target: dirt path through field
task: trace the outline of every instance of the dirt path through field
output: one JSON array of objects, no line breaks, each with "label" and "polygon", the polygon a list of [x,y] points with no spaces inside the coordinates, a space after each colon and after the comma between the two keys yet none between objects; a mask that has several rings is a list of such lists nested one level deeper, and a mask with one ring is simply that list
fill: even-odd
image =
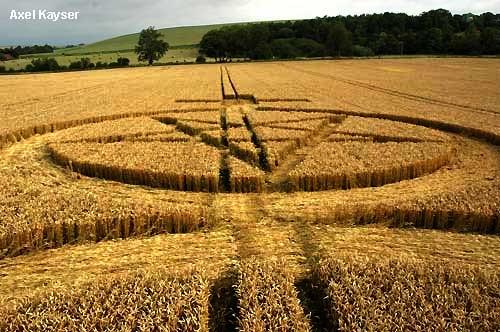
[{"label": "dirt path through field", "polygon": [[312,225],[302,221],[288,222],[277,221],[268,215],[262,196],[253,194],[247,195],[232,195],[230,200],[224,195],[218,195],[219,199],[214,202],[215,210],[220,212],[219,217],[224,224],[224,228],[232,229],[232,239],[235,243],[237,260],[241,263],[249,261],[279,261],[284,260],[288,270],[295,275],[295,287],[298,300],[310,322],[310,331],[320,332],[332,330],[331,321],[328,317],[327,308],[322,301],[325,296],[310,277],[310,271],[320,255],[320,244],[313,237]]}]

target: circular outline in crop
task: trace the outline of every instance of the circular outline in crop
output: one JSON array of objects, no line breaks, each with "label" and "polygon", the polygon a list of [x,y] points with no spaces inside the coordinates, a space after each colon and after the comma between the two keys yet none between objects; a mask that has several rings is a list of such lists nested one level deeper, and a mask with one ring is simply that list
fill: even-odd
[{"label": "circular outline in crop", "polygon": [[[226,137],[226,146],[221,142],[225,139],[221,138],[219,148],[221,152],[222,163],[219,170],[219,181],[204,176],[197,178],[190,178],[185,172],[177,175],[178,179],[174,185],[167,181],[156,181],[155,177],[159,176],[159,173],[141,171],[139,175],[134,174],[134,169],[121,169],[118,177],[106,175],[112,173],[120,166],[112,165],[107,166],[96,163],[91,167],[84,165],[79,167],[69,158],[62,158],[56,149],[50,149],[56,163],[86,176],[121,182],[127,184],[145,185],[151,187],[168,190],[177,190],[195,192],[234,192],[238,193],[253,192],[296,191],[318,191],[372,187],[377,187],[410,179],[414,179],[427,174],[431,174],[443,166],[448,165],[452,157],[452,154],[439,155],[423,162],[416,161],[398,169],[398,167],[393,165],[384,169],[368,169],[363,172],[342,174],[317,176],[312,175],[291,177],[287,175],[286,189],[276,190],[269,186],[265,187],[264,183],[267,178],[274,170],[266,169],[261,163],[260,168],[266,172],[263,178],[254,174],[242,174],[238,177],[231,178],[233,172],[225,170],[224,155],[232,155],[252,167],[250,162],[236,155],[228,149]],[[182,130],[177,126],[176,131],[182,131],[194,137],[200,137],[205,131],[195,133]],[[285,153],[289,154],[302,147],[296,146]],[[207,141],[203,141],[207,146],[218,145]],[[258,146],[259,153],[264,154],[262,146]],[[260,159],[266,159],[266,155],[259,155]],[[286,110],[293,113],[302,110]],[[144,116],[154,120],[155,116]],[[328,110],[322,110],[326,114],[330,114]],[[118,142],[116,141],[102,144],[112,144]],[[247,128],[252,136],[256,135]],[[197,112],[193,110],[185,113]],[[416,126],[427,129],[425,126]],[[220,130],[224,130],[222,124]],[[233,185],[236,181],[238,186]],[[177,144],[187,144],[185,143],[173,143]],[[162,144],[169,144],[169,141]],[[334,135],[335,130],[331,130]],[[396,122],[407,123],[403,121]],[[305,158],[309,157],[310,153]]]}]

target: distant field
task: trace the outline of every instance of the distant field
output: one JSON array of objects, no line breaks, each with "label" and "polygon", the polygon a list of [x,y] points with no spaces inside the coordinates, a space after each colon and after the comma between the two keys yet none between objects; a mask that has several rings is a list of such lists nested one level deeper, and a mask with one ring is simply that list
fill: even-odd
[{"label": "distant field", "polygon": [[[211,30],[216,29],[229,24],[218,24],[216,25],[190,26],[186,27],[163,28],[159,30],[163,35],[165,40],[173,47],[199,44],[204,34]],[[57,49],[55,53],[74,54],[78,54],[96,52],[104,52],[128,50],[134,49],[139,37],[139,33],[120,36],[79,47],[67,49]]]},{"label": "distant field", "polygon": [[[26,57],[21,59],[4,62],[0,61],[0,65],[5,66],[7,70],[11,68],[16,70],[23,69],[31,62],[33,58],[42,57],[46,57],[55,58],[59,64],[68,66],[70,63],[78,60],[83,57],[90,58],[93,63],[100,61],[109,63],[115,61],[120,57],[125,57],[130,59],[130,64],[133,65],[141,63],[137,59],[137,55],[131,51],[124,52],[96,53],[95,54],[81,55],[43,54],[45,55]],[[194,47],[189,48],[170,49],[165,56],[159,60],[160,63],[179,62],[179,63],[186,62],[194,62],[198,54],[198,48]]]},{"label": "distant field", "polygon": [[[46,57],[52,57],[56,59],[60,65],[67,65],[83,57],[89,57],[93,63],[98,61],[105,62],[110,62],[115,61],[119,57],[126,57],[130,59],[132,65],[138,64],[137,57],[133,50],[138,41],[139,33],[134,33],[103,40],[79,47],[58,49],[53,53],[34,54],[20,57],[20,59],[6,62],[0,62],[0,66],[4,66],[7,70],[11,68],[15,70],[23,69],[30,63],[33,58]],[[171,48],[164,58],[159,60],[160,63],[179,62],[193,62],[196,58],[198,54],[198,49],[197,45],[208,31],[232,24],[222,24],[179,27],[159,29]],[[244,23],[235,23],[238,24],[246,24]]]}]

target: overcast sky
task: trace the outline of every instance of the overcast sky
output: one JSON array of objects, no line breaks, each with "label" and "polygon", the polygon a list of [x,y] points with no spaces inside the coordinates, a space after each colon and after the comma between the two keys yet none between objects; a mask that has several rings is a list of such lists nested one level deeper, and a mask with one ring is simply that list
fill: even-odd
[{"label": "overcast sky", "polygon": [[[87,43],[119,35],[137,32],[151,24],[159,28],[177,26],[267,20],[309,18],[326,15],[330,16],[367,13],[402,12],[417,14],[431,9],[444,8],[454,13],[480,13],[488,11],[496,13],[500,13],[500,0],[343,0],[0,0],[0,46],[19,44],[46,43],[57,45],[83,42]],[[80,11],[78,21],[61,21],[57,22],[39,21],[20,21],[10,20],[11,10],[23,11],[45,9],[49,11]]]}]

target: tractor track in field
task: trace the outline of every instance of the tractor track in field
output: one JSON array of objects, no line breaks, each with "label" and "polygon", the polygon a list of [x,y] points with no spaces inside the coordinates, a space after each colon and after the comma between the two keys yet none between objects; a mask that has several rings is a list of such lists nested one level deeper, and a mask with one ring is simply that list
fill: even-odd
[{"label": "tractor track in field", "polygon": [[428,97],[406,93],[401,91],[385,88],[355,80],[347,79],[328,74],[320,73],[305,69],[300,69],[282,64],[277,64],[293,70],[318,77],[331,79],[343,83],[381,93],[414,101],[422,102],[428,104],[450,107],[481,113],[500,115],[499,113],[493,110],[479,107],[475,107],[446,101]]},{"label": "tractor track in field", "polygon": [[317,263],[322,252],[318,242],[313,237],[312,225],[304,221],[297,221],[293,223],[285,223],[274,219],[269,215],[267,210],[272,201],[265,200],[258,194],[235,195],[231,200],[224,199],[224,193],[213,200],[211,208],[224,229],[228,229],[231,236],[235,252],[234,264],[230,269],[219,276],[214,285],[210,297],[211,308],[209,318],[211,322],[210,331],[238,331],[238,319],[242,318],[239,309],[239,297],[236,290],[239,285],[238,275],[242,265],[246,262],[263,262],[284,259],[287,269],[291,270],[294,276],[294,285],[299,303],[309,321],[309,327],[311,332],[320,332],[335,331],[337,324],[329,315],[328,311],[330,307],[326,300],[326,292],[322,285],[312,277],[311,271]]}]

